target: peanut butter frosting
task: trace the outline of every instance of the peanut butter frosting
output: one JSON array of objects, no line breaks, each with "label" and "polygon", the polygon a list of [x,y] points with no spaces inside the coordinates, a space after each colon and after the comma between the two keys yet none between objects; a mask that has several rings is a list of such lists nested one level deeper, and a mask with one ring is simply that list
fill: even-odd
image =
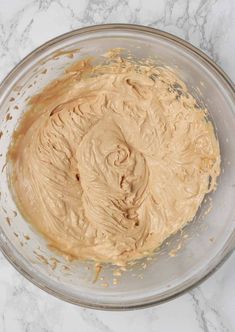
[{"label": "peanut butter frosting", "polygon": [[205,108],[200,107],[185,85],[172,69],[145,63],[139,63],[118,57],[101,65],[92,65],[92,61],[81,61],[66,71],[65,75],[53,82],[30,100],[30,108],[23,117],[15,134],[9,156],[12,163],[13,172],[11,184],[17,203],[24,217],[44,235],[50,245],[69,257],[121,264],[125,264],[130,261],[151,253],[162,244],[165,239],[176,232],[193,219],[205,195],[216,188],[216,179],[220,172],[220,158],[219,145]]}]

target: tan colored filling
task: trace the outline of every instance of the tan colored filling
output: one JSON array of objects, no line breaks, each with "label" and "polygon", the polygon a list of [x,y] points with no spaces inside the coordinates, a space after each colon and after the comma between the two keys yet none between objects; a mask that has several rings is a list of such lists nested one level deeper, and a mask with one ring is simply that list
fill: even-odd
[{"label": "tan colored filling", "polygon": [[220,161],[219,146],[215,136],[211,122],[206,119],[206,110],[199,108],[195,100],[189,93],[184,83],[169,69],[134,64],[124,59],[120,59],[105,66],[92,67],[88,62],[81,62],[70,70],[59,80],[53,82],[38,95],[31,99],[31,109],[24,116],[18,129],[9,155],[12,160],[13,168],[12,186],[19,206],[26,219],[45,235],[51,245],[64,253],[76,258],[123,264],[153,251],[168,237],[193,219],[205,194],[216,188],[216,179],[220,171]]}]

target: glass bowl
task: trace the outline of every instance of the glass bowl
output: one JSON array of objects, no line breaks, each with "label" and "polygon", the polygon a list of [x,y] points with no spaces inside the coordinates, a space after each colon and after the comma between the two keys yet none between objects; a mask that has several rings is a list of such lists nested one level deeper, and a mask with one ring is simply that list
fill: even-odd
[{"label": "glass bowl", "polygon": [[[0,86],[0,190],[1,194],[0,207],[0,246],[3,253],[16,269],[37,286],[60,299],[83,306],[101,309],[122,309],[139,308],[171,299],[196,285],[214,271],[231,253],[235,243],[235,144],[234,89],[232,83],[222,70],[204,54],[193,46],[174,36],[164,32],[143,26],[120,24],[112,24],[83,28],[60,36],[39,47],[19,63],[9,74]],[[127,49],[137,58],[153,57],[157,63],[175,68],[182,80],[186,82],[191,92],[199,102],[206,105],[214,123],[220,144],[222,163],[222,171],[218,181],[218,189],[205,198],[194,220],[181,231],[167,240],[151,258],[144,258],[126,269],[118,269],[110,265],[104,266],[94,282],[94,270],[92,262],[67,261],[48,248],[45,240],[20,215],[8,186],[9,167],[6,163],[6,156],[13,132],[21,116],[28,109],[27,102],[28,98],[38,92],[52,80],[61,75],[65,67],[84,57],[104,54],[108,49],[117,47]]]}]

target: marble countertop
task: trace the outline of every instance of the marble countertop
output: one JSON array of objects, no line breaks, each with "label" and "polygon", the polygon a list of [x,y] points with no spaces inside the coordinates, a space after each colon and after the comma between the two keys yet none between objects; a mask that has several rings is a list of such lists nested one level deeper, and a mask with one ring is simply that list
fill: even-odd
[{"label": "marble countertop", "polygon": [[[221,66],[234,82],[235,78],[235,49],[234,45],[235,21],[235,0],[57,0],[0,0],[0,80],[28,53],[47,40],[65,32],[81,27],[96,24],[117,22],[143,24],[170,32],[190,42],[204,51]],[[38,289],[21,276],[0,254],[0,332],[87,332],[91,331],[112,332],[118,331],[201,332],[235,332],[235,254],[211,277],[201,285],[190,292],[170,302],[154,307],[138,311],[120,312],[106,312],[80,308],[61,301],[49,295]]]}]

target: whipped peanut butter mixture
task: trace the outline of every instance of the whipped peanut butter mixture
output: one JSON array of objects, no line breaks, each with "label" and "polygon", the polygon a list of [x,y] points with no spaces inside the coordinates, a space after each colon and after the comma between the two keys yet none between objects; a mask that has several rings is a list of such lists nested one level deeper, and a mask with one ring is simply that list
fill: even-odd
[{"label": "whipped peanut butter mixture", "polygon": [[16,132],[9,156],[12,161],[13,173],[11,184],[18,205],[25,218],[44,234],[51,246],[74,258],[123,264],[153,252],[167,238],[193,219],[205,195],[216,188],[216,179],[220,172],[220,159],[219,146],[211,123],[207,118],[207,111],[199,106],[184,84],[171,69],[144,64],[140,64],[119,57],[103,65],[94,66],[88,61],[82,61],[69,69],[64,76],[53,82],[30,100],[30,110],[26,112]]}]

